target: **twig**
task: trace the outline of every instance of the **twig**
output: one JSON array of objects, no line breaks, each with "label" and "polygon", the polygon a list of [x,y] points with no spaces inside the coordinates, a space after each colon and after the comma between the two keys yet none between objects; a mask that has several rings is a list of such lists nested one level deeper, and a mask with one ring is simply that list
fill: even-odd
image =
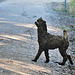
[{"label": "twig", "polygon": [[33,28],[34,28],[35,25],[33,26],[29,29],[23,32],[26,33],[24,32],[29,32],[32,40],[32,35],[30,30]]},{"label": "twig", "polygon": [[23,32],[25,32],[30,31],[35,25],[33,26],[29,29]]}]

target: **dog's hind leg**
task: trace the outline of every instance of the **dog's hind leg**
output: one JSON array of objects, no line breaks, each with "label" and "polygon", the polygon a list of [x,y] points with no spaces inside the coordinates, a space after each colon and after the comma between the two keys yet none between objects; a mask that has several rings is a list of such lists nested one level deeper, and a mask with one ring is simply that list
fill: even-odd
[{"label": "dog's hind leg", "polygon": [[67,57],[69,60],[71,65],[73,65],[73,62],[70,55],[67,55]]},{"label": "dog's hind leg", "polygon": [[60,53],[63,58],[63,62],[59,63],[59,65],[65,65],[65,64],[67,60],[67,55],[66,50],[59,50]]},{"label": "dog's hind leg", "polygon": [[35,57],[34,60],[31,61],[37,62],[37,60],[40,56],[43,51],[44,50],[42,50],[39,48],[38,52]]},{"label": "dog's hind leg", "polygon": [[48,63],[49,61],[49,55],[48,50],[46,50],[44,51],[46,59],[45,63]]}]

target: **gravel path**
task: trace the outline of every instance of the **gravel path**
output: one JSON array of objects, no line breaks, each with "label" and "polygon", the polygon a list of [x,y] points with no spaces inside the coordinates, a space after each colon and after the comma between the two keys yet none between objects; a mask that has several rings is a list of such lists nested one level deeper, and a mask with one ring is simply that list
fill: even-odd
[{"label": "gravel path", "polygon": [[[68,17],[68,14],[53,11],[52,6],[50,2],[52,1],[50,0],[44,0],[44,3],[43,0],[39,1],[37,0],[33,0],[29,2],[30,1],[24,0],[7,0],[7,1],[0,3],[0,75],[75,75],[75,57],[75,34],[74,36],[75,30],[69,31],[69,38],[71,42],[70,41],[70,46],[68,50],[68,53],[72,55],[74,63],[74,65],[69,65],[68,61],[65,66],[61,66],[53,62],[60,61],[62,61],[62,58],[57,49],[53,51],[51,49],[50,54],[50,62],[46,64],[45,62],[44,64],[45,58],[44,53],[42,53],[42,54],[37,62],[35,63],[31,61],[35,56],[37,52],[38,48],[37,37],[37,29],[34,23],[39,17],[43,17],[43,19],[47,21],[48,28],[48,32],[55,35],[62,35],[62,27],[64,27],[70,29],[70,27],[73,27],[74,30],[75,21],[75,17]],[[57,0],[53,0],[55,1]],[[67,26],[68,25],[70,26]]]}]

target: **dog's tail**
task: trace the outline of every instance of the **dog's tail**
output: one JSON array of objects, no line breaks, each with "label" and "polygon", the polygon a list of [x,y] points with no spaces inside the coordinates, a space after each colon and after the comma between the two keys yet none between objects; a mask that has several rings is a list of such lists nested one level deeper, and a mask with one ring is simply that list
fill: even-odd
[{"label": "dog's tail", "polygon": [[68,34],[67,30],[63,30],[63,38],[66,40],[68,40]]}]

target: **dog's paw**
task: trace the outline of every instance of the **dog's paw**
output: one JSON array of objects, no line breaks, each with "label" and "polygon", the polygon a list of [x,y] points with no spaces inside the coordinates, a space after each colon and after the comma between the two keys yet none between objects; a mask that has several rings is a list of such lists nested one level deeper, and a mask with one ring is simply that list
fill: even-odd
[{"label": "dog's paw", "polygon": [[63,66],[64,64],[65,66],[65,63],[61,63],[59,62],[58,64]]},{"label": "dog's paw", "polygon": [[45,63],[48,63],[49,61],[50,60],[46,60]]},{"label": "dog's paw", "polygon": [[32,60],[33,62],[37,62],[37,60]]},{"label": "dog's paw", "polygon": [[73,65],[73,63],[74,62],[70,61],[70,64]]},{"label": "dog's paw", "polygon": [[73,65],[73,63],[70,64]]},{"label": "dog's paw", "polygon": [[60,65],[65,65],[65,63],[55,62],[53,63],[58,63]]}]

